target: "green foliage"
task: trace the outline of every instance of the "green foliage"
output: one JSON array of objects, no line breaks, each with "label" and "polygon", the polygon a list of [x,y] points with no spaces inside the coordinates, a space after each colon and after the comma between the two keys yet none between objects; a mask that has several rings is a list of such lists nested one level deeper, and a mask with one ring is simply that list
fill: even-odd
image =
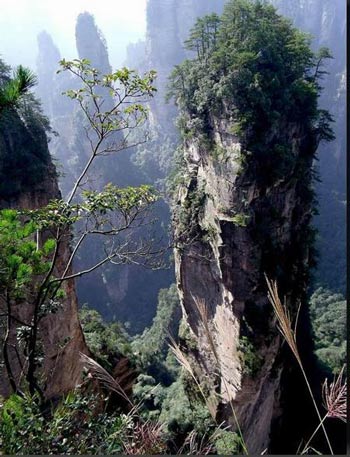
[{"label": "green foliage", "polygon": [[215,434],[214,444],[218,455],[242,455],[244,452],[244,448],[242,445],[241,438],[237,433],[224,430],[221,430]]},{"label": "green foliage", "polygon": [[[265,171],[270,173],[279,168],[282,149],[284,156],[290,156],[290,150],[283,150],[288,144],[283,141],[283,135],[267,144],[268,132],[272,135],[282,127],[286,129],[302,120],[305,131],[315,143],[310,145],[310,154],[314,153],[319,140],[331,140],[333,136],[330,126],[332,119],[328,112],[318,109],[317,101],[321,88],[318,82],[324,72],[320,70],[325,60],[330,58],[330,52],[324,48],[316,55],[310,50],[310,36],[292,27],[290,21],[278,15],[273,7],[264,2],[244,0],[232,0],[226,4],[222,18],[215,18],[215,38],[208,39],[204,32],[213,19],[210,15],[197,21],[186,44],[192,49],[197,49],[197,58],[176,66],[171,76],[169,86],[169,97],[174,97],[182,112],[183,125],[181,129],[185,138],[194,127],[192,134],[210,137],[209,114],[225,115],[231,121],[245,151],[253,152],[250,160],[258,160],[272,165]],[[279,153],[274,157],[275,151],[270,150],[272,145]]]},{"label": "green foliage", "polygon": [[198,222],[203,211],[204,205],[207,197],[204,188],[205,187],[204,183],[198,185],[196,178],[193,178],[187,188],[187,196],[183,203],[174,208],[175,219],[174,224],[176,225],[177,231],[180,235],[177,241],[180,244],[188,242],[201,235],[205,235],[205,233],[202,234]]},{"label": "green foliage", "polygon": [[85,204],[79,207],[78,211],[84,210],[95,215],[97,212],[103,215],[110,211],[114,211],[118,210],[121,214],[130,217],[130,214],[156,201],[157,197],[154,190],[150,186],[144,185],[137,187],[132,187],[120,188],[108,183],[102,192],[92,191],[84,191],[83,196],[85,200]]},{"label": "green foliage", "polygon": [[42,414],[38,405],[32,398],[28,397],[23,398],[13,395],[5,402],[0,412],[0,438],[2,452],[6,454],[27,454],[31,455],[54,454],[110,454],[114,453],[121,454],[125,450],[124,445],[128,439],[128,435],[135,425],[132,417],[124,415],[108,415],[104,413],[99,413],[95,406],[102,400],[93,395],[84,396],[79,393],[70,393],[59,404],[56,408],[47,407],[46,416]]},{"label": "green foliage", "polygon": [[0,210],[0,257],[2,260],[0,271],[0,291],[7,296],[9,300],[20,301],[26,297],[26,286],[33,284],[33,277],[42,275],[48,271],[50,267],[50,257],[55,247],[55,242],[52,238],[47,240],[41,249],[39,249],[33,238],[37,230],[36,224],[32,221],[24,223],[20,220],[19,212],[15,210]]},{"label": "green foliage", "polygon": [[179,331],[179,336],[180,340],[184,342],[184,345],[192,351],[198,349],[198,342],[192,331],[191,331],[189,326],[187,322],[186,322],[184,318],[182,318],[180,322]]},{"label": "green foliage", "polygon": [[43,417],[39,419],[40,415],[39,409],[36,403],[31,401],[27,398],[24,399],[16,395],[12,395],[5,402],[0,411],[0,449],[6,454],[13,454],[24,453],[22,449],[25,441],[27,441],[28,451],[29,454],[34,454],[33,450],[39,449],[43,446],[45,438],[43,434]]},{"label": "green foliage", "polygon": [[346,362],[346,302],[341,294],[336,294],[326,289],[318,288],[311,297],[310,302],[310,315],[314,337],[316,355],[322,364],[328,369],[336,373],[340,372],[341,368]]},{"label": "green foliage", "polygon": [[[146,330],[140,337],[136,337],[132,344],[134,354],[136,358],[135,363],[141,367],[142,374],[139,375],[133,389],[134,401],[140,405],[141,414],[144,419],[157,420],[165,424],[169,440],[183,440],[188,433],[194,430],[202,437],[214,426],[210,415],[200,396],[197,391],[193,392],[193,387],[179,368],[178,364],[168,346],[168,331],[176,340],[179,329],[180,314],[178,293],[175,284],[168,289],[160,290],[157,312],[151,328]],[[178,336],[184,338],[183,334]]]},{"label": "green foliage", "polygon": [[239,341],[239,345],[240,361],[241,359],[243,373],[248,376],[252,377],[256,376],[260,369],[263,363],[263,359],[257,354],[257,350],[247,336],[242,336]]},{"label": "green foliage", "polygon": [[177,289],[175,283],[167,289],[160,289],[158,297],[158,302],[156,315],[153,320],[152,326],[144,330],[143,334],[135,338],[132,344],[133,351],[138,358],[138,362],[143,369],[149,368],[153,365],[159,365],[165,361],[168,351],[168,334],[177,335],[178,331],[178,325],[180,313],[180,307]]},{"label": "green foliage", "polygon": [[[56,228],[60,228],[65,231],[79,221],[91,221],[95,230],[102,229],[106,226],[112,214],[118,213],[122,218],[123,223],[120,223],[120,228],[127,226],[132,220],[136,218],[137,214],[147,208],[156,201],[158,197],[154,190],[149,186],[145,186],[121,188],[108,183],[101,191],[82,191],[82,203],[72,204],[68,203],[63,200],[52,200],[45,206],[41,208],[33,210],[23,211],[36,225],[41,230]],[[117,233],[118,229],[111,228],[111,233]]]},{"label": "green foliage", "polygon": [[125,330],[120,323],[116,322],[108,323],[104,322],[103,318],[96,310],[83,306],[79,312],[79,316],[87,345],[92,353],[94,358],[107,369],[112,367],[113,359],[116,354],[124,356],[132,357],[132,350],[130,342],[130,338]]},{"label": "green foliage", "polygon": [[165,185],[166,193],[170,200],[177,203],[178,196],[178,192],[184,185],[186,181],[186,173],[185,175],[186,164],[183,153],[182,148],[178,147],[175,151],[173,158],[173,162],[168,175],[165,180]]},{"label": "green foliage", "polygon": [[167,390],[167,394],[162,405],[162,409],[159,420],[165,423],[169,433],[173,436],[186,434],[193,430],[197,431],[201,436],[205,435],[208,431],[214,427],[213,421],[205,405],[197,399],[190,399],[186,391],[184,381],[182,377],[179,377],[177,381],[172,384]]},{"label": "green foliage", "polygon": [[[0,114],[3,109],[11,107],[15,107],[21,99],[37,82],[36,76],[29,69],[20,65],[14,70],[12,78],[8,77],[0,77]],[[3,66],[1,70],[7,70]]]},{"label": "green foliage", "polygon": [[163,402],[166,397],[168,389],[159,383],[157,384],[155,380],[152,376],[145,374],[140,374],[137,379],[135,384],[133,387],[133,398],[136,404],[140,405],[139,410],[140,408],[141,416],[148,420],[158,420],[161,410]]},{"label": "green foliage", "polygon": [[[57,73],[64,71],[69,71],[79,79],[82,84],[79,89],[66,91],[65,95],[78,102],[88,121],[89,125],[100,138],[106,138],[116,132],[137,127],[142,125],[146,119],[148,110],[144,103],[148,97],[152,97],[156,89],[153,85],[156,76],[156,72],[152,70],[142,77],[138,75],[136,71],[129,69],[125,67],[109,74],[103,74],[97,69],[92,67],[89,59],[76,59],[69,61],[62,59],[60,62],[61,68]],[[106,93],[115,100],[112,105],[106,109],[102,106],[106,99]]]},{"label": "green foliage", "polygon": [[211,13],[213,14],[198,19],[195,25],[191,31],[188,40],[185,41],[185,47],[189,50],[196,51],[197,57],[198,59],[202,59],[208,55],[209,51],[211,51],[215,48],[217,41],[218,30],[220,23],[220,17],[215,13]]},{"label": "green foliage", "polygon": [[239,213],[231,217],[233,218],[231,219],[234,224],[241,227],[245,227],[247,224],[249,220],[249,216],[241,213]]}]

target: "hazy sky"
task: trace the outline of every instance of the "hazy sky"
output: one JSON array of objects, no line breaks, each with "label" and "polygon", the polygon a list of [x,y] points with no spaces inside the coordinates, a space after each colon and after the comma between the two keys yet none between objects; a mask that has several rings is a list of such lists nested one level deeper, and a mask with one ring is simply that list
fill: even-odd
[{"label": "hazy sky", "polygon": [[77,15],[82,12],[87,11],[94,15],[96,23],[103,33],[107,41],[108,45],[110,60],[113,67],[120,66],[125,56],[126,45],[130,42],[134,42],[145,37],[145,14],[146,0],[0,0],[0,56],[10,65],[24,64],[32,67],[35,71],[35,64],[37,53],[37,34],[44,29],[50,34],[61,52],[61,56],[67,58],[77,58],[75,46],[75,24]]}]

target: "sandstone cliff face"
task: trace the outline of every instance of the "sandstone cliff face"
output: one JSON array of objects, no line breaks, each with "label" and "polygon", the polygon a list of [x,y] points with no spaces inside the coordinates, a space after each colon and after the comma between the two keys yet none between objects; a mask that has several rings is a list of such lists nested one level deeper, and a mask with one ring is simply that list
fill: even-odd
[{"label": "sandstone cliff face", "polygon": [[[234,425],[229,403],[232,399],[250,453],[260,453],[268,446],[271,423],[278,413],[282,364],[278,358],[281,342],[268,298],[264,274],[277,279],[282,296],[286,296],[288,306],[294,310],[302,298],[306,278],[305,273],[309,255],[306,242],[311,215],[310,204],[304,198],[305,186],[310,185],[313,147],[303,135],[303,126],[287,123],[270,136],[281,135],[285,141],[292,145],[293,165],[285,176],[270,182],[260,180],[256,165],[242,167],[242,147],[232,130],[231,122],[223,116],[220,120],[212,116],[210,121],[212,146],[209,148],[196,140],[184,140],[185,180],[179,192],[175,214],[175,229],[182,245],[175,251],[176,275],[184,316],[189,332],[183,342],[192,355],[202,382],[207,383],[209,390],[216,389],[223,399],[215,404],[219,421],[225,419]],[[212,342],[208,336],[196,302],[205,303]],[[195,341],[195,349],[186,343],[187,337]]]},{"label": "sandstone cliff face", "polygon": [[[81,379],[82,367],[79,358],[79,352],[88,353],[78,316],[77,298],[73,281],[68,281],[65,286],[66,298],[63,302],[63,306],[57,313],[48,315],[41,321],[39,334],[43,344],[44,357],[42,370],[47,381],[45,387],[45,394],[47,398],[60,395],[74,388]],[[4,161],[8,155],[16,156],[24,141],[29,154],[32,149],[36,149],[39,143],[44,155],[42,159],[42,172],[35,182],[31,182],[29,187],[22,182],[20,186],[16,186],[17,173],[26,174],[24,169],[12,170],[12,181],[16,192],[0,195],[0,208],[33,209],[43,207],[52,199],[57,199],[61,197],[57,182],[57,176],[48,151],[46,138],[43,129],[37,137],[32,130],[20,119],[16,113],[11,113],[11,124],[2,121],[0,131],[0,156]],[[14,316],[24,322],[30,322],[33,310],[31,304],[23,303],[14,310]],[[70,254],[68,242],[62,243],[57,266],[57,274],[62,273]],[[11,338],[14,347],[10,351],[15,372],[18,377],[21,371],[14,348],[17,344],[16,329],[14,327]],[[0,395],[8,395],[11,391],[4,373],[2,371],[0,386]],[[40,162],[39,158],[32,154],[31,161]]]},{"label": "sandstone cliff face", "polygon": [[[341,0],[271,0],[270,3],[277,7],[280,13],[290,18],[294,25],[313,35],[313,48],[317,49],[321,46],[329,46],[334,57],[328,64],[326,69],[330,73],[321,81],[324,88],[320,102],[321,107],[330,110],[335,120],[334,129],[336,138],[334,142],[320,146],[318,153],[318,165],[321,181],[316,188],[318,196],[320,216],[315,217],[314,222],[321,236],[317,246],[320,253],[316,277],[320,283],[339,290],[345,291],[345,272],[346,268],[345,257],[345,160],[346,155],[345,132],[345,2]],[[147,6],[147,22],[146,55],[147,68],[156,68],[158,73],[158,94],[151,106],[152,112],[152,127],[161,144],[166,145],[169,138],[171,143],[167,153],[171,158],[178,141],[175,125],[176,110],[173,105],[164,103],[164,96],[166,92],[167,79],[174,66],[187,57],[183,44],[187,38],[190,27],[194,24],[195,18],[213,11],[220,13],[226,1],[213,2],[149,0]],[[157,169],[158,175],[163,176],[167,169],[167,165],[172,161],[163,159],[164,151],[157,152],[157,145],[152,145],[148,156],[153,170]],[[335,225],[329,221],[336,221]]]},{"label": "sandstone cliff face", "polygon": [[37,37],[39,52],[37,59],[37,71],[40,81],[40,85],[37,89],[37,93],[42,101],[42,106],[45,112],[48,116],[52,117],[55,110],[55,92],[56,86],[55,75],[58,68],[58,63],[61,58],[58,48],[55,45],[50,35],[46,31],[42,31]]}]

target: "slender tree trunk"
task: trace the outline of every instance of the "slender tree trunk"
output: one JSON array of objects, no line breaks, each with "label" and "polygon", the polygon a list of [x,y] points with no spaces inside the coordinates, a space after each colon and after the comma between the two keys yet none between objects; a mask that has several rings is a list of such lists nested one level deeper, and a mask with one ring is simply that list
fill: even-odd
[{"label": "slender tree trunk", "polygon": [[30,334],[28,345],[28,369],[26,377],[28,384],[30,395],[34,397],[35,393],[39,394],[40,400],[43,401],[44,397],[43,392],[39,385],[36,377],[37,361],[36,359],[37,355],[37,349],[38,331],[39,319],[40,297],[35,304],[33,316],[33,322]]},{"label": "slender tree trunk", "polygon": [[11,309],[11,305],[10,298],[7,291],[6,293],[7,317],[6,327],[6,331],[3,346],[3,355],[4,363],[9,381],[11,387],[14,393],[18,392],[17,391],[17,386],[15,378],[12,370],[11,363],[9,355],[9,342],[10,334],[12,326]]}]

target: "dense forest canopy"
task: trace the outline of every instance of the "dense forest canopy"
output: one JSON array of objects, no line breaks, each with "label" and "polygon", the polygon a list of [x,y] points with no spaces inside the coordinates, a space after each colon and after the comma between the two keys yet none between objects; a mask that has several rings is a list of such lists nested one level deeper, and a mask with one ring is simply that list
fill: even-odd
[{"label": "dense forest canopy", "polygon": [[[309,120],[310,134],[316,133],[315,140],[334,139],[330,126],[331,117],[328,113],[317,108],[317,101],[321,88],[319,80],[324,72],[322,68],[325,59],[331,58],[330,52],[324,47],[315,55],[310,48],[311,37],[292,27],[290,21],[278,15],[273,7],[261,2],[248,2],[243,0],[227,4],[222,18],[214,14],[199,20],[186,43],[187,48],[196,52],[195,59],[186,61],[175,69],[172,75],[169,94],[176,98],[177,103],[188,111],[193,119],[199,116],[203,119],[223,108],[228,111],[237,125],[237,132],[247,148],[253,152],[263,149],[260,145],[264,138],[266,130],[278,129],[282,114],[291,124],[302,116]],[[275,155],[287,145],[276,145]],[[203,124],[203,131],[210,126]],[[272,150],[265,153],[272,156]]]}]

